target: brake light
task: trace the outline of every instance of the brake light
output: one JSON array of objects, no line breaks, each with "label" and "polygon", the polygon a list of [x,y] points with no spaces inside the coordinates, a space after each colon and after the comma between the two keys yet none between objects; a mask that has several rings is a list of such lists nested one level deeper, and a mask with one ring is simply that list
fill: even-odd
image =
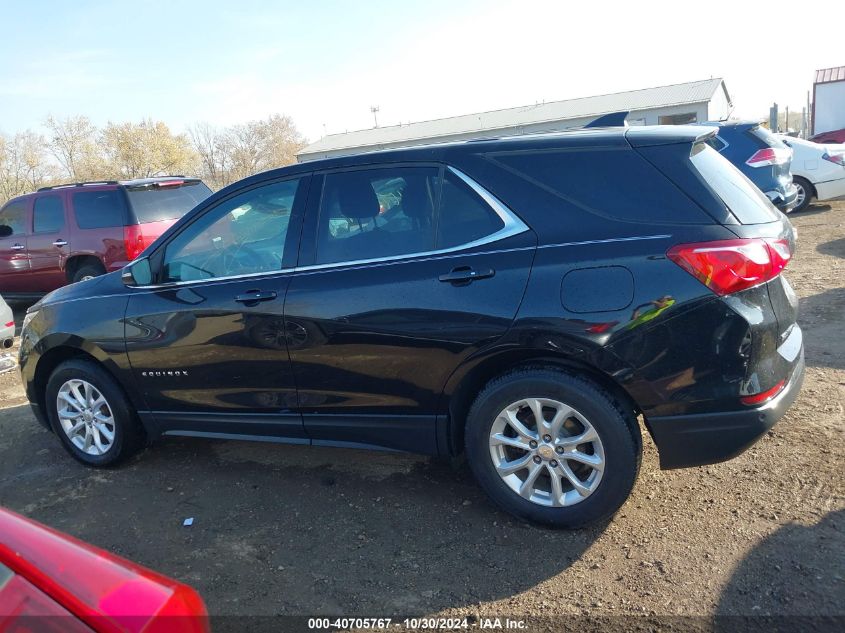
[{"label": "brake light", "polygon": [[743,404],[750,405],[760,404],[772,398],[782,390],[786,384],[786,380],[781,380],[772,388],[763,392],[753,395],[742,397],[740,399]]},{"label": "brake light", "polygon": [[822,157],[825,160],[832,162],[841,166],[845,166],[845,154],[832,154],[825,152]]},{"label": "brake light", "polygon": [[746,161],[747,165],[756,168],[775,165],[786,164],[791,158],[791,151],[787,149],[766,147],[757,151]]},{"label": "brake light", "polygon": [[144,225],[129,225],[124,227],[124,244],[128,261],[132,261],[151,244],[155,241],[156,236],[149,235],[144,233]]},{"label": "brake light", "polygon": [[184,180],[168,180],[166,181],[159,181],[154,184],[158,187],[163,187],[180,186],[184,184]]},{"label": "brake light", "polygon": [[792,255],[789,242],[784,239],[769,239],[753,238],[717,241],[701,243],[676,245],[667,252],[667,257],[688,272],[718,295],[728,295],[768,281],[776,277],[787,265]]}]

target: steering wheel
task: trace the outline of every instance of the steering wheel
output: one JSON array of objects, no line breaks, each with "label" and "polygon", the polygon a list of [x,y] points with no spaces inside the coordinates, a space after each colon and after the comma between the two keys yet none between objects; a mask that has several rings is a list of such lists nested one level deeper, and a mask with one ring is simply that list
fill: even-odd
[{"label": "steering wheel", "polygon": [[219,276],[225,276],[260,272],[268,269],[266,262],[260,254],[248,246],[241,244],[233,244],[213,254],[203,267],[220,272]]}]

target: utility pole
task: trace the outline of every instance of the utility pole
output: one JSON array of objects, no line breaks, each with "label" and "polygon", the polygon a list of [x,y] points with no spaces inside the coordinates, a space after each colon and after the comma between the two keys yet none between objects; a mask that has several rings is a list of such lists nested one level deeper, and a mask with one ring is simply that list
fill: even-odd
[{"label": "utility pole", "polygon": [[379,106],[371,106],[370,109],[374,117],[374,128],[378,128],[377,114],[380,110]]}]

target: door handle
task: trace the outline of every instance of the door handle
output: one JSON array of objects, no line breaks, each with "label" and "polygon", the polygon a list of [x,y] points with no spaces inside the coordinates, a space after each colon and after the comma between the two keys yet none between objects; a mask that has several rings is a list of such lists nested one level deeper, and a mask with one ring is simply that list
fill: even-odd
[{"label": "door handle", "polygon": [[488,268],[474,269],[468,266],[464,266],[454,268],[448,273],[439,276],[439,281],[451,283],[458,285],[467,284],[473,281],[493,277],[495,273],[494,269]]},{"label": "door handle", "polygon": [[269,301],[277,298],[277,293],[274,291],[266,291],[252,290],[242,294],[235,296],[235,301],[249,305],[264,301]]},{"label": "door handle", "polygon": [[62,247],[67,246],[68,242],[60,238],[53,242],[53,245],[57,247]]},{"label": "door handle", "polygon": [[24,250],[25,246],[18,243],[16,243],[9,248],[12,250],[17,251]]}]

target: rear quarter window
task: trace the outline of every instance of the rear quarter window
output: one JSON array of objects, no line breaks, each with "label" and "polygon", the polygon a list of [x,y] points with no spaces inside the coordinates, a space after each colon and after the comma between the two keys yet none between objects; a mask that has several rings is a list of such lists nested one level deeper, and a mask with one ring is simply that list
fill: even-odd
[{"label": "rear quarter window", "polygon": [[690,159],[694,167],[709,187],[724,203],[741,224],[757,224],[778,221],[780,214],[765,195],[741,172],[731,163],[706,143],[696,143],[691,152]]},{"label": "rear quarter window", "polygon": [[490,157],[513,173],[578,207],[595,215],[633,223],[697,224],[713,222],[700,207],[659,171],[632,149],[589,149],[502,153]]},{"label": "rear quarter window", "polygon": [[124,226],[127,222],[125,200],[123,193],[115,188],[110,190],[85,191],[72,193],[72,203],[77,226],[81,229],[94,229]]}]

